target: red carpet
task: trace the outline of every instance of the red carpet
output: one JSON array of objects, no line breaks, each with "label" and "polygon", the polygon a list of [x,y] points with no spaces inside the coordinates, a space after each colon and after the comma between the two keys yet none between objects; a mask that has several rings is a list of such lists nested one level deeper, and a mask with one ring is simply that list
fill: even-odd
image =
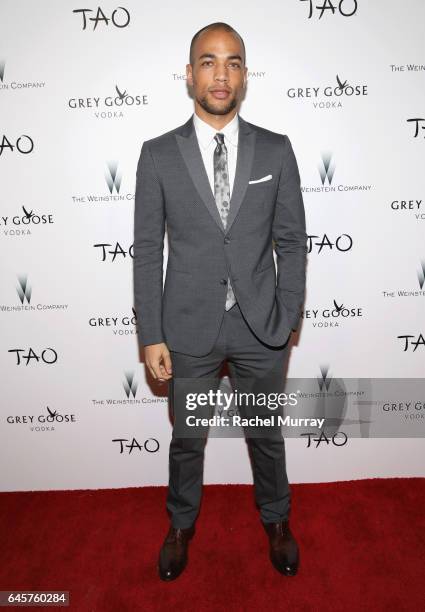
[{"label": "red carpet", "polygon": [[292,485],[293,499],[291,526],[300,546],[300,570],[296,577],[282,577],[269,562],[266,535],[260,524],[250,485],[205,486],[201,513],[189,551],[189,566],[176,582],[164,583],[158,579],[155,566],[159,548],[169,525],[165,507],[165,487],[83,491],[0,493],[0,590],[70,590],[70,609],[78,611],[120,612],[142,610],[207,611],[256,609],[310,611],[322,610],[417,611],[424,608],[425,580],[425,478],[373,479],[335,483]]}]

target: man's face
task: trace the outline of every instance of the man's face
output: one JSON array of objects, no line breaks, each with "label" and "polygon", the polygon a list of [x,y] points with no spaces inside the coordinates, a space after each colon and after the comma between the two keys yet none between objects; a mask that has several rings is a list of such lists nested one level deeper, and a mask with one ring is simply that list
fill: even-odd
[{"label": "man's face", "polygon": [[247,74],[247,69],[244,64],[243,48],[239,38],[230,32],[223,30],[213,30],[202,33],[194,44],[193,53],[193,66],[187,63],[186,70],[188,84],[192,87],[196,102],[208,113],[215,115],[225,115],[231,112],[237,105],[241,99],[246,82]]}]

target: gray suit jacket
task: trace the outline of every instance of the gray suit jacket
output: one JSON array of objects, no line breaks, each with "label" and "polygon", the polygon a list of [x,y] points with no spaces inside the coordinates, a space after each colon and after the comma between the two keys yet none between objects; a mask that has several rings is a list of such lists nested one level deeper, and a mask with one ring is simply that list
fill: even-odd
[{"label": "gray suit jacket", "polygon": [[[135,303],[139,342],[144,345],[166,342],[169,350],[200,356],[207,354],[212,348],[224,313],[228,275],[240,307],[251,328],[261,341],[274,346],[285,344],[292,329],[297,328],[304,299],[307,244],[304,208],[297,163],[289,138],[250,123],[239,117],[239,133],[237,163],[226,231],[223,227],[203,162],[196,135],[192,116],[184,125],[143,143],[137,168],[135,203],[133,260]],[[163,245],[165,226],[168,234],[169,255],[164,288],[163,283]],[[273,256],[273,241],[277,257],[277,276]],[[269,175],[271,179],[250,183]]]}]

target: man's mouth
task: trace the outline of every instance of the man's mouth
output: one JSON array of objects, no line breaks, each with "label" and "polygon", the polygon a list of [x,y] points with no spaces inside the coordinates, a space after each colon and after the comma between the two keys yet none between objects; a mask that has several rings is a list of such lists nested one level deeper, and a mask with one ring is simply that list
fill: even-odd
[{"label": "man's mouth", "polygon": [[230,91],[225,89],[217,89],[213,90],[210,90],[210,93],[217,99],[225,99],[230,96]]}]

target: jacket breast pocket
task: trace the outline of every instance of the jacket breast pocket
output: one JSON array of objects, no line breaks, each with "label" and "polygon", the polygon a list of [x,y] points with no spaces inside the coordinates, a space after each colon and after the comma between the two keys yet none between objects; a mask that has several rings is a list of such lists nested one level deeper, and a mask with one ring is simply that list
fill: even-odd
[{"label": "jacket breast pocket", "polygon": [[262,206],[266,200],[270,198],[270,194],[273,193],[271,189],[273,181],[271,179],[270,181],[264,182],[259,183],[249,184],[246,192],[246,197],[256,203],[256,205]]},{"label": "jacket breast pocket", "polygon": [[256,183],[248,183],[248,189],[249,191],[258,192],[265,191],[271,187],[274,183],[274,181],[275,180],[271,179],[269,180]]}]

